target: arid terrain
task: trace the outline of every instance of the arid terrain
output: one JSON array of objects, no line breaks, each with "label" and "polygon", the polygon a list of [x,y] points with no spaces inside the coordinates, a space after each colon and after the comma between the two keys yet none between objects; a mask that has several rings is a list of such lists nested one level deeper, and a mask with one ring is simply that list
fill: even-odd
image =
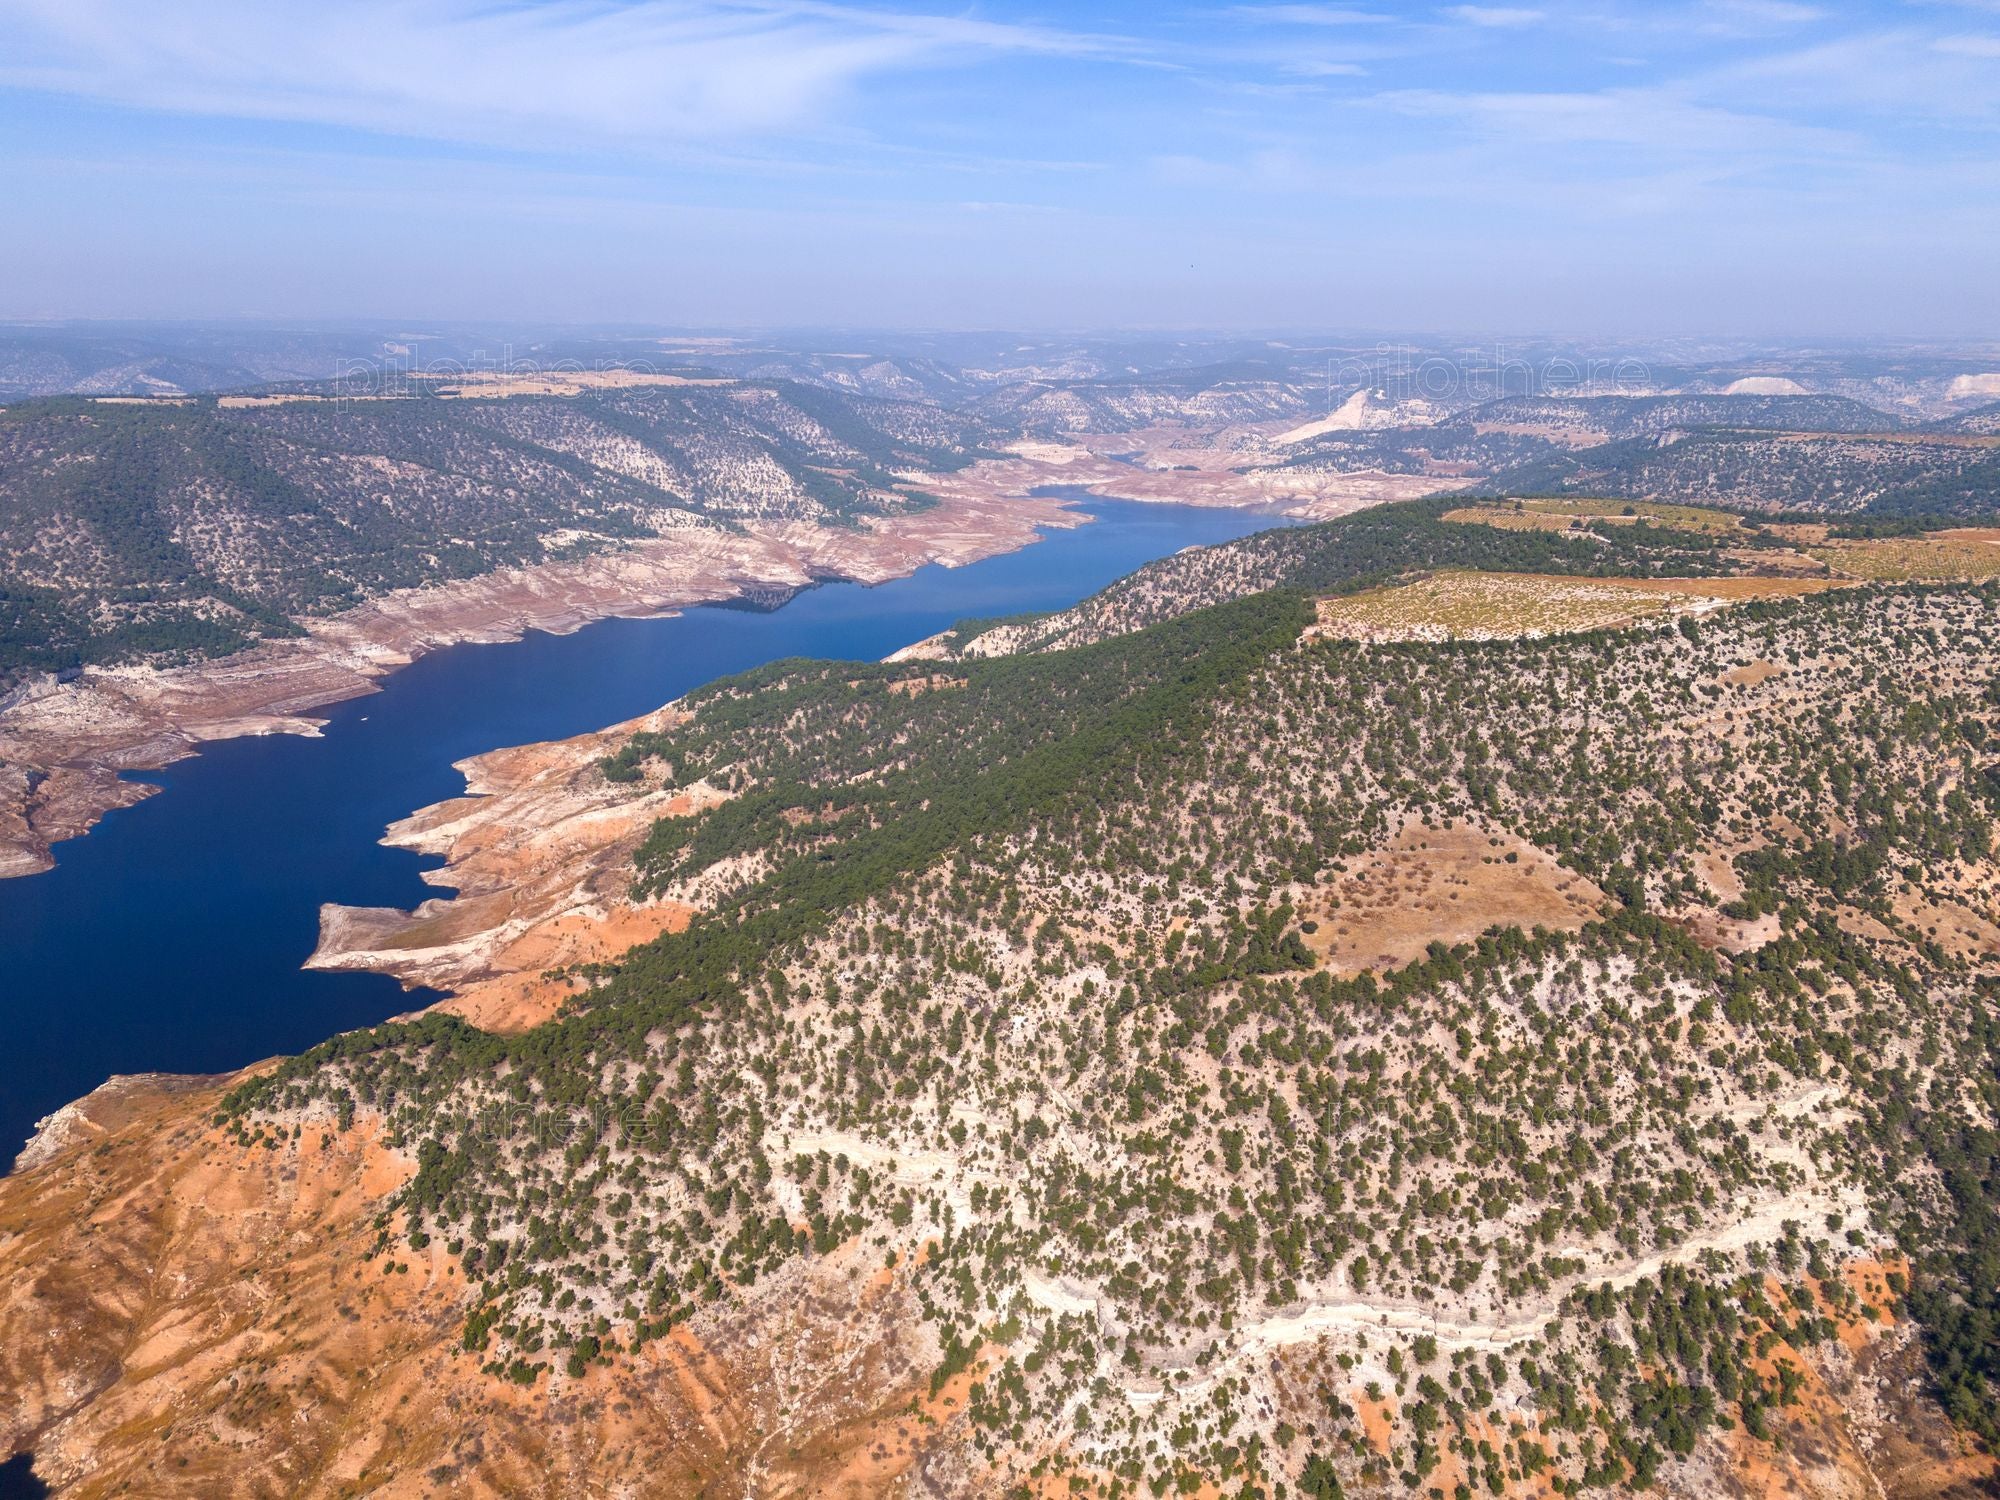
[{"label": "arid terrain", "polygon": [[0,1500],[2000,1500],[2000,0],[1261,0],[1157,5],[1029,0],[0,0]]},{"label": "arid terrain", "polygon": [[671,706],[629,723],[561,742],[500,750],[461,764],[468,795],[418,812],[390,829],[385,842],[445,856],[446,863],[429,876],[454,893],[412,913],[327,905],[322,912],[322,940],[308,966],[380,970],[406,982],[451,990],[441,1007],[485,1029],[520,1031],[553,1017],[584,984],[569,975],[574,966],[612,962],[633,946],[685,926],[693,908],[674,901],[634,901],[630,862],[639,843],[661,817],[693,816],[725,799],[710,787],[636,795],[603,777],[598,764],[637,733],[660,733],[678,720]]},{"label": "arid terrain", "polygon": [[1031,498],[1043,486],[1076,486],[1102,497],[1256,509],[1321,519],[1434,488],[1429,481],[1363,476],[1248,479],[1235,471],[1243,456],[1231,435],[1191,451],[1205,462],[1146,469],[1103,458],[1090,443],[1023,443],[1017,452],[922,480],[936,508],[871,518],[855,529],[751,519],[730,530],[689,526],[578,559],[507,568],[460,582],[399,590],[330,616],[304,618],[304,639],[270,641],[208,663],[90,667],[76,680],[18,687],[0,707],[0,879],[49,868],[51,844],[86,832],[104,812],[150,796],[151,788],[118,775],[169,765],[205,741],[251,734],[316,732],[311,710],[371,691],[375,680],[427,651],[456,643],[512,639],[529,630],[566,631],[600,617],[653,615],[742,594],[794,590],[831,578],[875,583],[932,562],[956,565],[1032,543],[1037,527],[1076,525],[1086,519],[1061,502]]},{"label": "arid terrain", "polygon": [[1443,499],[1175,555],[1060,616],[945,637],[890,664],[790,663],[713,684],[624,726],[466,761],[467,796],[414,812],[387,837],[446,858],[432,878],[459,893],[409,913],[327,908],[316,964],[374,968],[453,993],[431,1012],[224,1080],[120,1079],[56,1118],[0,1189],[0,1431],[60,1493],[797,1495],[1560,1494],[1975,1496],[1995,1487],[1975,1369],[1985,1207],[1968,1171],[1992,1122],[1989,1004],[2000,976],[2000,885],[1987,776],[2000,693],[1979,537],[1848,539],[1870,566],[1804,572],[1824,538],[1688,512],[1672,527],[1580,511],[1552,530]]},{"label": "arid terrain", "polygon": [[1,430],[0,876],[48,868],[52,845],[150,789],[120,779],[233,735],[316,732],[315,712],[439,647],[969,562],[1084,523],[1077,495],[1249,509],[1304,523],[1160,558],[1065,610],[960,624],[875,663],[788,659],[706,684],[625,724],[463,760],[464,794],[400,817],[384,842],[441,859],[416,910],[323,905],[313,967],[383,973],[446,999],[222,1078],[119,1077],[50,1118],[0,1186],[0,1444],[60,1495],[393,1495],[1300,1500],[1609,1494],[1904,1500],[2000,1493],[2000,1187],[1999,474],[1986,365],[1831,354],[1665,364],[1614,392],[1519,393],[1491,370],[1430,390],[1407,367],[1336,382],[1337,347],[966,337],[879,349],[704,336],[494,370],[440,361],[372,384],[332,371],[338,340],[276,351],[220,342],[173,387],[140,340],[64,346],[75,365],[24,364]]},{"label": "arid terrain", "polygon": [[[180,388],[83,341],[41,366],[44,390],[82,392],[0,410],[0,878],[47,868],[50,846],[147,793],[117,773],[161,767],[207,738],[311,729],[311,709],[350,696],[423,649],[840,577],[874,578],[1019,545],[1052,509],[1027,497],[1050,484],[1108,497],[1238,507],[1327,521],[1365,507],[1451,493],[1540,497],[1463,513],[1497,526],[1562,531],[1621,524],[1714,527],[1712,500],[1797,528],[1815,515],[1976,515],[2000,472],[1986,421],[1990,372],[1949,367],[1868,374],[1838,364],[1667,369],[1619,394],[1520,395],[1484,366],[1460,368],[1449,390],[1430,390],[1406,364],[1338,388],[1331,374],[1358,350],[1181,346],[1150,370],[1099,344],[968,349],[956,365],[927,354],[785,351],[725,338],[619,346],[621,360],[484,368],[450,359],[332,379],[308,373],[336,359],[337,339],[233,353],[275,373],[233,391],[217,373]],[[1883,538],[1827,537],[1789,557],[1801,576],[1915,577],[1945,541],[1963,545],[1950,577],[1993,559],[1976,528],[1903,538],[1904,559]]]},{"label": "arid terrain", "polygon": [[[967,1392],[996,1368],[990,1355],[937,1387],[929,1375],[936,1358],[908,1279],[852,1246],[797,1266],[703,1331],[681,1330],[620,1365],[530,1390],[484,1371],[459,1346],[469,1288],[444,1247],[374,1256],[375,1226],[416,1170],[368,1124],[248,1148],[213,1129],[209,1117],[233,1079],[118,1079],[79,1104],[62,1140],[35,1169],[0,1182],[0,1273],[9,1289],[0,1375],[8,1396],[0,1444],[32,1438],[40,1475],[64,1495],[791,1496],[846,1500],[987,1488],[949,1460],[964,1431]],[[1991,1462],[1971,1455],[1921,1396],[1922,1360],[1879,1267],[1856,1267],[1857,1314],[1842,1314],[1838,1341],[1806,1352],[1774,1351],[1801,1373],[1800,1399],[1765,1438],[1722,1444],[1672,1490],[1692,1496],[1968,1497],[1990,1492]],[[1258,1363],[1268,1378],[1315,1406],[1325,1379],[1309,1360],[1314,1330],[1279,1331]],[[1340,1382],[1376,1459],[1395,1451],[1400,1402],[1371,1395],[1365,1364]],[[1505,1421],[1473,1430],[1495,1451],[1533,1431]],[[1375,1308],[1356,1304],[1349,1328],[1379,1326]],[[1435,1472],[1451,1483],[1469,1467],[1456,1457]],[[1075,1493],[1066,1480],[1030,1493]]]}]

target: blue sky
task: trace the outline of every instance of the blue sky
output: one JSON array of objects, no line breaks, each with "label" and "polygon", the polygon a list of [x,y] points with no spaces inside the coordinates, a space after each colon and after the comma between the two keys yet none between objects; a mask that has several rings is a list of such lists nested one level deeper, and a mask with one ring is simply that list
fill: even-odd
[{"label": "blue sky", "polygon": [[1260,4],[895,5],[657,0],[0,0],[0,315],[504,318],[679,324],[1356,329],[1835,336],[2000,334],[2000,0],[1811,4],[1787,0],[1536,0],[1518,5]]}]

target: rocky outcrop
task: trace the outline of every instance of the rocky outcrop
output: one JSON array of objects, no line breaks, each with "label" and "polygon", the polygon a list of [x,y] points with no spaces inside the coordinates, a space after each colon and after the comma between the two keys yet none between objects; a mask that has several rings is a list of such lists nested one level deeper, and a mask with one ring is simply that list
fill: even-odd
[{"label": "rocky outcrop", "polygon": [[927,1395],[937,1351],[920,1332],[910,1292],[858,1243],[774,1277],[749,1304],[653,1343],[634,1358],[572,1378],[558,1369],[528,1388],[486,1370],[461,1341],[470,1294],[446,1245],[378,1252],[377,1224],[415,1168],[365,1117],[345,1133],[319,1120],[244,1146],[208,1124],[229,1079],[123,1079],[76,1105],[81,1127],[28,1169],[0,1182],[0,1457],[30,1450],[36,1475],[62,1497],[145,1496],[663,1496],[876,1495],[933,1455],[954,1397]]},{"label": "rocky outcrop", "polygon": [[[377,1230],[416,1167],[365,1116],[346,1132],[310,1118],[239,1143],[209,1124],[230,1078],[119,1078],[70,1108],[0,1191],[0,1456],[31,1450],[36,1474],[60,1496],[437,1496],[839,1497],[997,1494],[961,1414],[968,1384],[989,1372],[986,1360],[934,1389],[938,1353],[904,1277],[861,1240],[795,1263],[731,1306],[715,1309],[612,1365],[517,1385],[462,1346],[471,1294],[446,1243],[416,1249]],[[1915,1333],[1880,1296],[1873,1277],[1873,1316],[1844,1324],[1840,1341],[1808,1353],[1780,1350],[1806,1372],[1802,1398],[1765,1439],[1721,1432],[1659,1480],[1667,1495],[1925,1500],[1993,1494],[1993,1461],[1968,1449],[1929,1400]],[[1324,1397],[1309,1343],[1277,1347],[1247,1375],[1283,1415],[1310,1421]],[[1376,1401],[1358,1384],[1346,1392],[1382,1456],[1407,1445],[1394,1401]],[[1406,1494],[1386,1464],[1380,1486],[1349,1486],[1349,1494]],[[1435,1479],[1479,1481],[1452,1452]],[[1504,1487],[1511,1496],[1542,1493],[1527,1479]]]},{"label": "rocky outcrop", "polygon": [[703,784],[687,790],[611,783],[596,764],[637,731],[662,729],[679,716],[671,706],[609,729],[560,741],[499,750],[458,763],[469,794],[419,811],[393,825],[384,841],[446,859],[423,878],[456,894],[427,901],[413,911],[328,905],[321,910],[321,940],[307,967],[385,971],[411,986],[425,985],[455,992],[439,1006],[487,1029],[520,1030],[554,1015],[573,988],[570,967],[611,960],[636,944],[686,925],[692,908],[669,900],[636,901],[630,893],[632,852],[656,819],[696,812],[722,798]]}]

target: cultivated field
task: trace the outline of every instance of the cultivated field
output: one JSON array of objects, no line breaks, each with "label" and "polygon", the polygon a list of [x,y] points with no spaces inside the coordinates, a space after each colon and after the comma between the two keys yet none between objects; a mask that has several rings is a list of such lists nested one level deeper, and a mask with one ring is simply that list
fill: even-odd
[{"label": "cultivated field", "polygon": [[1808,548],[1809,555],[1848,577],[1871,581],[1892,582],[1923,580],[1976,580],[2000,576],[2000,529],[1961,529],[1917,537],[1882,539],[1830,541]]}]

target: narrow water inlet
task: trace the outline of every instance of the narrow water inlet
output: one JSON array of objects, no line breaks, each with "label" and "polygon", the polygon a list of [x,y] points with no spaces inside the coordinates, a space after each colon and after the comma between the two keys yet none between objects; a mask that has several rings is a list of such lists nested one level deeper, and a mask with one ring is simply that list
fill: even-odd
[{"label": "narrow water inlet", "polygon": [[34,1474],[32,1469],[33,1453],[22,1453],[0,1464],[0,1500],[44,1500],[52,1493],[48,1486]]}]

